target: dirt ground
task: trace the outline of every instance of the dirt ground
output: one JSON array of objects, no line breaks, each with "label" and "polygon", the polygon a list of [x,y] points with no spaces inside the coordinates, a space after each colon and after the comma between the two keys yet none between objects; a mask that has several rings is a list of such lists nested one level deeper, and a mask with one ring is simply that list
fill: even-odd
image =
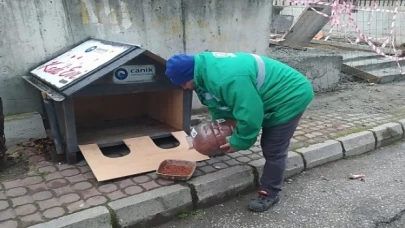
[{"label": "dirt ground", "polygon": [[405,109],[405,82],[399,82],[387,84],[376,84],[352,82],[347,82],[340,84],[339,89],[333,92],[323,93],[316,94],[316,97],[308,109],[308,111],[312,111],[345,112],[360,112],[369,114],[380,113],[390,113]]},{"label": "dirt ground", "polygon": [[22,156],[22,148],[17,146],[14,146],[6,149],[8,149],[6,156],[7,156],[7,160],[5,163],[5,167],[2,167],[0,171],[0,182],[24,176],[29,172],[29,167],[27,159],[29,159]]},{"label": "dirt ground", "polygon": [[29,163],[30,156],[35,157],[39,157],[33,155],[38,155],[48,161],[50,161],[50,150],[53,150],[53,142],[49,139],[38,139],[27,142],[20,145],[16,145],[8,147],[6,153],[7,160],[6,162],[6,166],[0,169],[0,182],[7,180],[11,180],[28,176],[32,174],[36,174],[36,171],[29,165],[35,163],[35,161],[33,158]]}]

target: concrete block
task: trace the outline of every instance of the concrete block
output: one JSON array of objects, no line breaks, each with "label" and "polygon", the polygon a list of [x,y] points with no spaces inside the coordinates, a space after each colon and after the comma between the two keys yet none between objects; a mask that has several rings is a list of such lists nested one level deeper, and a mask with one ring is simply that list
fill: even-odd
[{"label": "concrete block", "polygon": [[314,144],[308,147],[299,149],[298,148],[297,152],[302,153],[306,162],[306,168],[311,168],[333,161],[340,159],[343,157],[343,149],[340,143],[340,142],[333,140],[329,140],[322,143]]},{"label": "concrete block", "polygon": [[303,171],[305,167],[304,166],[304,162],[300,154],[293,152],[289,151],[291,152],[288,152],[288,156],[287,160],[286,169],[284,173],[284,178],[288,178],[297,174]]},{"label": "concrete block", "polygon": [[56,228],[80,228],[87,227],[108,228],[112,228],[111,221],[111,217],[109,212],[107,208],[102,206],[92,208],[88,209],[75,213],[52,220],[45,223],[37,224],[28,228],[51,228],[49,227]]},{"label": "concrete block", "polygon": [[10,146],[25,142],[32,138],[36,139],[39,138],[45,138],[46,134],[42,118],[39,113],[33,112],[35,113],[30,113],[8,116],[5,117],[4,130],[6,141],[6,146]]},{"label": "concrete block", "polygon": [[405,119],[401,119],[403,120],[399,120],[399,122],[402,126],[403,130],[403,134],[402,138],[405,138]]},{"label": "concrete block", "polygon": [[115,212],[121,226],[126,227],[138,226],[157,222],[157,220],[167,219],[178,214],[183,211],[190,210],[193,208],[190,188],[179,185],[175,185],[171,186],[161,187],[160,188],[142,193],[132,196],[114,201],[108,204]]},{"label": "concrete block", "polygon": [[376,148],[389,145],[396,141],[400,140],[403,136],[403,129],[400,123],[388,123],[376,127],[370,130],[375,133],[375,136],[377,141]]},{"label": "concrete block", "polygon": [[336,140],[341,142],[345,151],[345,156],[353,156],[365,153],[371,151],[375,149],[376,141],[376,140],[372,132],[368,131],[365,131],[361,132],[352,134],[336,139]]},{"label": "concrete block", "polygon": [[310,48],[306,51],[288,49],[287,48],[272,47],[268,49],[267,56],[268,56],[284,63],[296,69],[305,75],[311,83],[315,92],[322,92],[335,90],[338,86],[340,81],[340,74],[342,63],[342,57],[328,50],[315,48]]},{"label": "concrete block", "polygon": [[227,199],[240,193],[249,190],[253,190],[255,185],[254,176],[252,170],[249,166],[234,166],[217,172],[198,177],[189,182],[189,183],[193,185],[195,190],[197,194],[198,201],[197,202],[197,207],[204,207],[223,202]]},{"label": "concrete block", "polygon": [[[302,157],[297,153],[293,152],[289,151],[291,152],[288,152],[288,156],[287,160],[286,169],[284,174],[284,178],[288,178],[294,175],[299,173],[304,170],[304,163]],[[251,166],[255,167],[258,172],[259,178],[262,176],[265,163],[266,162],[264,158],[263,158],[256,160],[249,163]]]}]

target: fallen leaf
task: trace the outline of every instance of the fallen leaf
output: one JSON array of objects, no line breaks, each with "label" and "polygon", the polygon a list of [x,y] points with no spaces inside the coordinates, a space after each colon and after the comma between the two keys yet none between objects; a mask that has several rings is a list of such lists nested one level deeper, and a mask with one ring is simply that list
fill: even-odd
[{"label": "fallen leaf", "polygon": [[349,178],[350,179],[364,179],[365,177],[365,175],[363,174],[358,174],[354,175],[350,175]]},{"label": "fallen leaf", "polygon": [[330,181],[330,179],[325,177],[321,177],[321,179],[326,181]]}]

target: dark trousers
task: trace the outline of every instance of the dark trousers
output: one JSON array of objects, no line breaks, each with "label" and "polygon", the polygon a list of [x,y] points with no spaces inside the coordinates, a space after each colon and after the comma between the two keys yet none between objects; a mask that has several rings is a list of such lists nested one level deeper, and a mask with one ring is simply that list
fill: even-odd
[{"label": "dark trousers", "polygon": [[290,143],[290,141],[298,125],[300,119],[303,113],[302,113],[295,117],[291,120],[284,124],[270,127],[262,128],[261,144],[263,155],[266,161],[264,167],[263,174],[260,181],[260,186],[259,190],[263,190],[271,195],[275,195],[281,191],[281,187],[283,180],[288,154],[288,150]]}]

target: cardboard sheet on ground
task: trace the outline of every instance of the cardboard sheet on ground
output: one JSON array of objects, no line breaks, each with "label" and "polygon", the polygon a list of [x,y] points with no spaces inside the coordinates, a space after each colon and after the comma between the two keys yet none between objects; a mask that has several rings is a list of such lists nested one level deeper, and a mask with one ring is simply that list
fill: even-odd
[{"label": "cardboard sheet on ground", "polygon": [[130,153],[124,157],[112,158],[103,155],[97,144],[78,145],[91,169],[98,181],[104,181],[122,177],[155,171],[163,160],[170,159],[175,159],[193,161],[201,161],[209,159],[209,157],[199,153],[193,149],[189,149],[189,145],[186,139],[187,134],[183,131],[179,131],[171,133],[179,142],[179,146],[174,148],[166,149],[158,148],[149,136],[140,137],[125,139],[123,140],[126,145],[130,149]]}]

